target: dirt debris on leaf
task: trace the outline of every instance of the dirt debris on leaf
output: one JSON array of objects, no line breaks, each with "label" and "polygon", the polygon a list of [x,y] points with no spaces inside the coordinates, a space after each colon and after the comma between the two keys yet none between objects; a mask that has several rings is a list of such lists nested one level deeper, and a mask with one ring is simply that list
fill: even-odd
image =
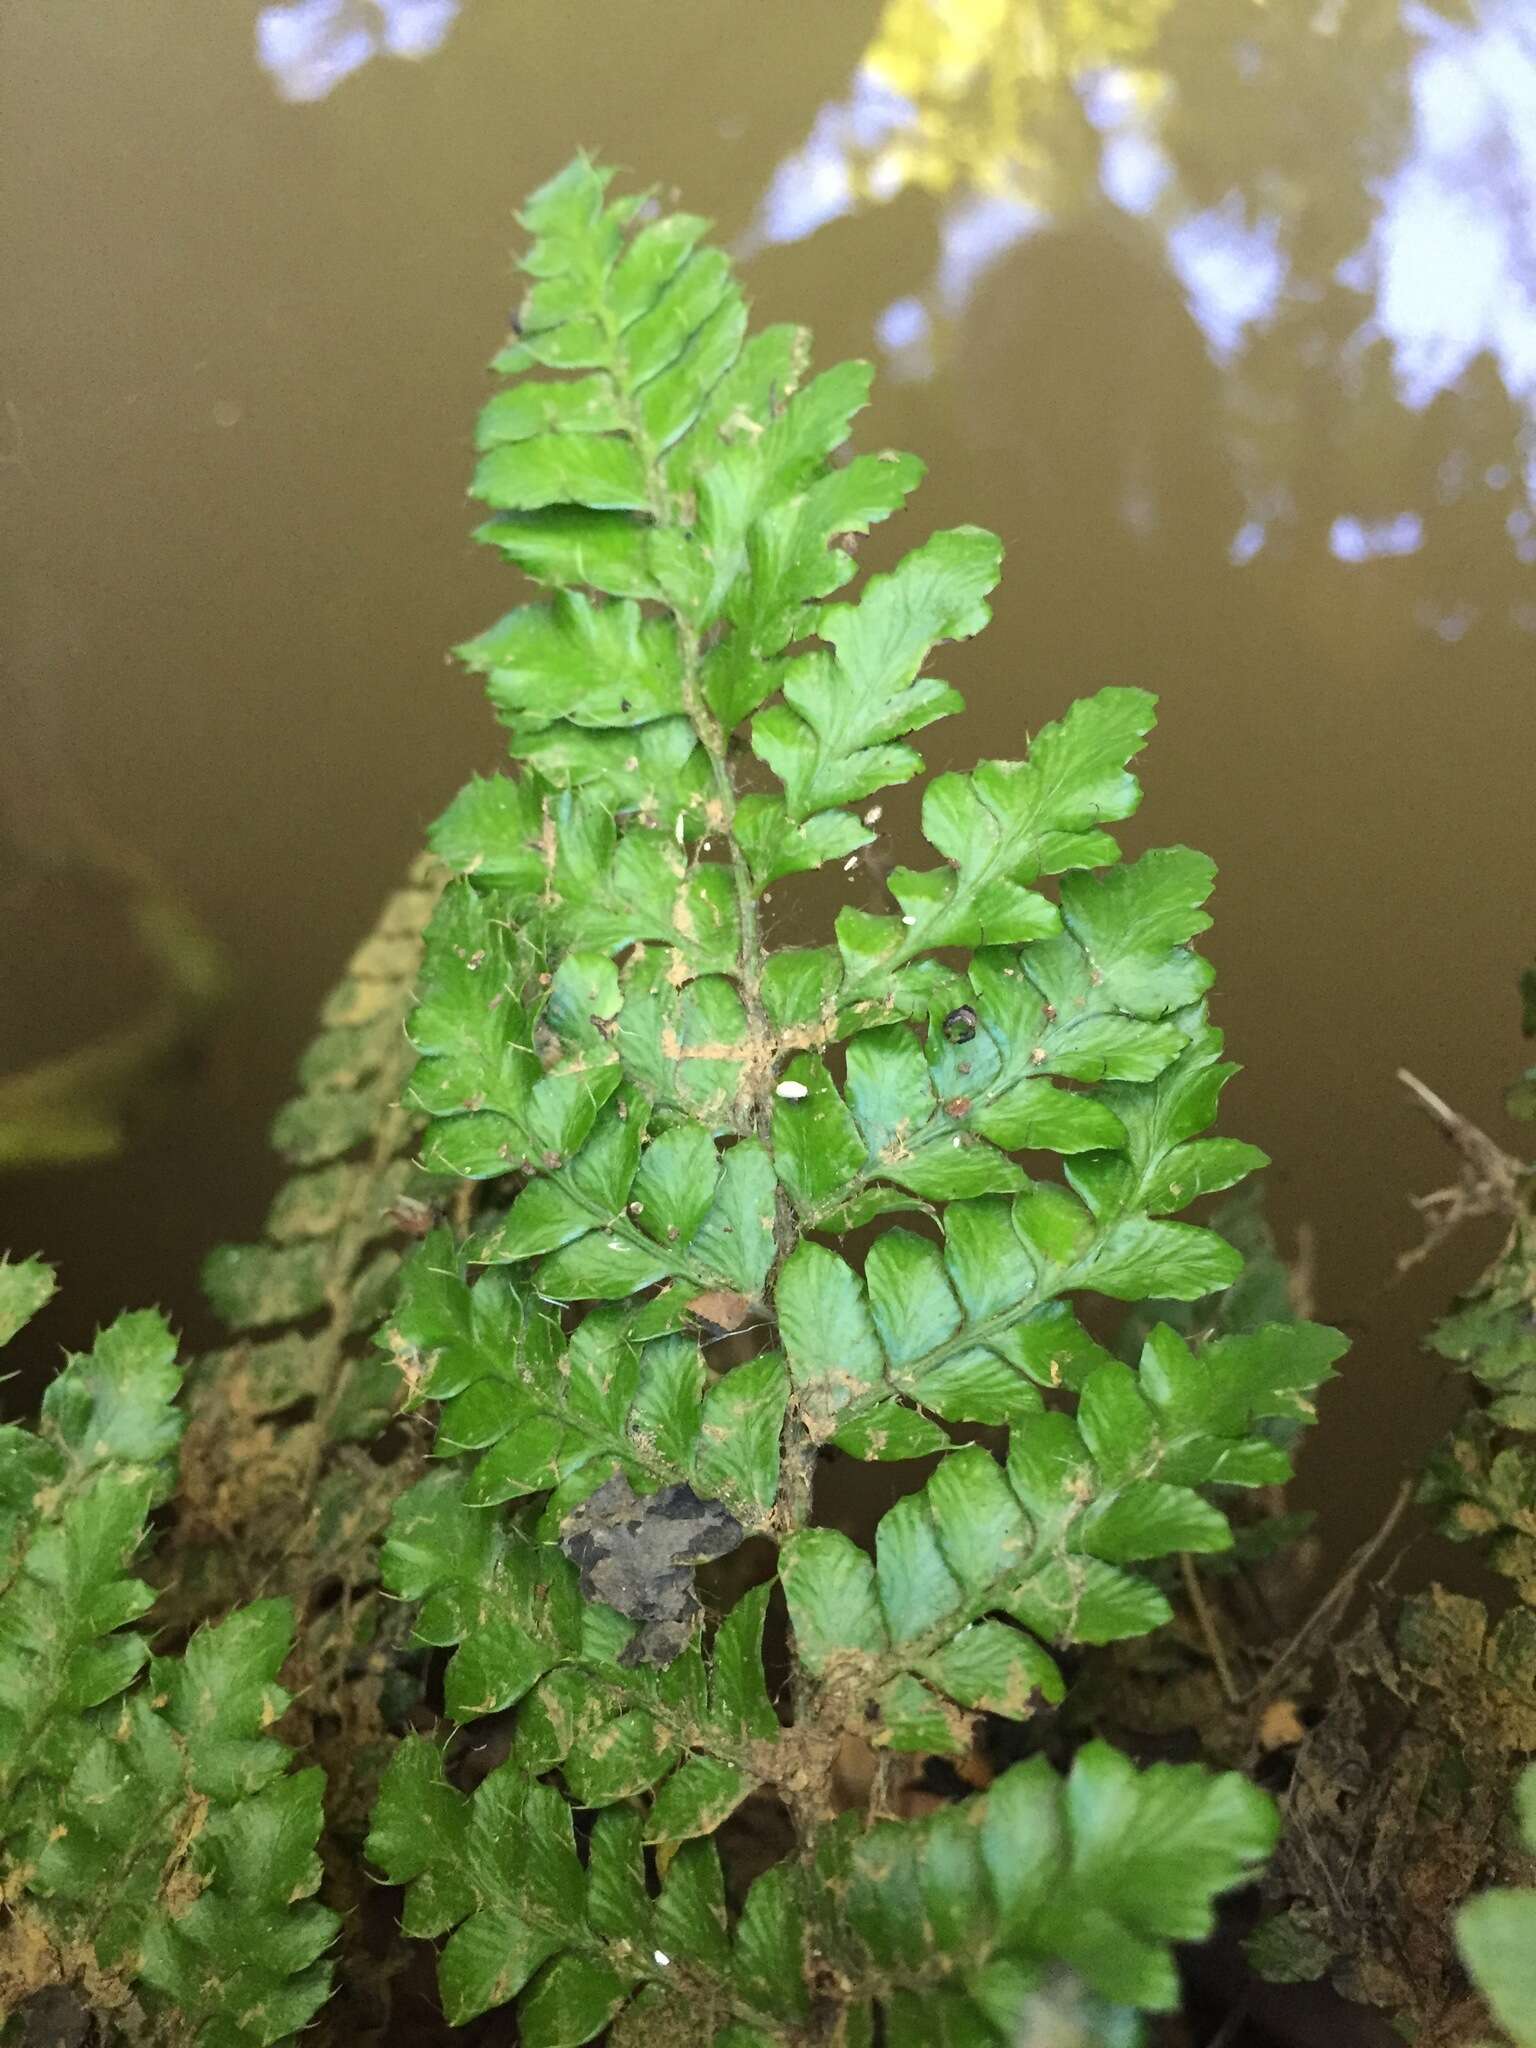
[{"label": "dirt debris on leaf", "polygon": [[668,1663],[686,1647],[701,1606],[694,1587],[694,1566],[723,1557],[740,1545],[746,1535],[739,1521],[718,1503],[701,1500],[690,1487],[678,1483],[649,1496],[637,1496],[625,1475],[618,1473],[560,1523],[560,1547],[579,1569],[582,1593],[643,1624],[619,1660],[627,1665]]}]

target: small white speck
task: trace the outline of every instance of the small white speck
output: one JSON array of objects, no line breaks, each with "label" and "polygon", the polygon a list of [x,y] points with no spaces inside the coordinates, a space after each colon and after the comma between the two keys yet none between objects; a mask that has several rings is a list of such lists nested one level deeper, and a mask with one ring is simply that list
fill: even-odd
[{"label": "small white speck", "polygon": [[846,859],[843,863],[843,872],[850,872],[858,866],[858,854],[853,854]]},{"label": "small white speck", "polygon": [[910,927],[914,925],[916,921],[915,915],[910,914],[906,914],[902,916],[901,922],[905,926]]},{"label": "small white speck", "polygon": [[867,826],[872,826],[879,821],[883,814],[883,806],[876,804],[870,807],[863,815],[862,822]]},{"label": "small white speck", "polygon": [[670,1966],[670,1957],[664,1952],[658,1949],[653,1952],[655,1963],[662,1967],[666,1967]]},{"label": "small white speck", "polygon": [[807,1084],[794,1080],[784,1080],[778,1084],[775,1091],[776,1095],[787,1100],[802,1100],[810,1093]]},{"label": "small white speck", "polygon": [[622,1241],[616,1238],[611,1238],[608,1242],[608,1249],[615,1251],[622,1251],[624,1248]]}]

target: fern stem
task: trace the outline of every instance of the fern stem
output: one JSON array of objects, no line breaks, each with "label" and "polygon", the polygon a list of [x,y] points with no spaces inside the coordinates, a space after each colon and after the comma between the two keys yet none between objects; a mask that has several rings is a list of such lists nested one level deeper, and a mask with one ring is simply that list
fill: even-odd
[{"label": "fern stem", "polygon": [[808,1525],[812,1514],[815,1471],[820,1446],[796,1407],[792,1404],[786,1414],[781,1441],[781,1470],[780,1489],[774,1517],[785,1536]]},{"label": "fern stem", "polygon": [[[667,604],[678,638],[682,672],[681,687],[685,713],[709,761],[720,820],[710,830],[724,840],[732,873],[739,921],[738,980],[754,1044],[767,1055],[774,1041],[761,999],[762,948],[757,899],[748,863],[735,834],[737,792],[729,761],[729,738],[703,698],[699,685],[700,636],[694,622],[673,605]],[[659,527],[673,523],[676,505],[662,473],[659,455],[645,429],[637,395],[630,382],[620,333],[605,306],[601,314],[612,351],[612,377],[627,433],[643,461],[652,521]],[[771,1073],[766,1057],[748,1067],[754,1078],[751,1125],[760,1136],[767,1128]]]}]

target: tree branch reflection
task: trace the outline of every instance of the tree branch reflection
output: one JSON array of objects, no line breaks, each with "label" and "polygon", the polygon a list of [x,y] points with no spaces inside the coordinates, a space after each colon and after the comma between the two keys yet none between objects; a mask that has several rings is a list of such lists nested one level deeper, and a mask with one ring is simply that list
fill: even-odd
[{"label": "tree branch reflection", "polygon": [[[1041,242],[1074,243],[1124,274],[1116,316],[1179,324],[1157,272],[1173,287],[1220,385],[1210,395],[1238,499],[1224,545],[1235,566],[1315,534],[1341,564],[1390,559],[1433,545],[1448,523],[1505,561],[1536,562],[1536,18],[1523,0],[1330,0],[1285,7],[1235,0],[889,0],[844,100],[821,108],[802,147],[781,162],[762,199],[748,243],[800,241],[841,217],[898,201],[930,224],[930,255],[875,321],[875,337],[896,373],[916,377],[987,345],[979,330],[1006,308],[1038,333],[1039,312],[1003,274],[1032,278],[1031,299],[1070,265],[1044,254]],[[1136,451],[1130,431],[1114,516],[1133,529],[1156,523],[1158,483]],[[1429,603],[1424,623],[1453,638],[1480,603],[1476,590]]]}]

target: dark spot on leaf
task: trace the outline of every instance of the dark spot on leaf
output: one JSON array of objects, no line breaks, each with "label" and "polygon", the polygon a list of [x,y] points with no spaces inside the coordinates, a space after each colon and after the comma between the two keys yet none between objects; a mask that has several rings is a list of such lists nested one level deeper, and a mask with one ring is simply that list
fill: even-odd
[{"label": "dark spot on leaf", "polygon": [[976,1036],[978,1021],[976,1011],[969,1005],[962,1005],[949,1012],[943,1023],[943,1034],[947,1042],[954,1044],[967,1043]]},{"label": "dark spot on leaf", "polygon": [[88,2048],[102,2039],[97,2016],[86,2001],[84,1993],[73,1986],[58,1984],[43,1987],[25,2001],[18,2011],[21,2024],[19,2038],[22,2048]]},{"label": "dark spot on leaf", "polygon": [[723,1557],[740,1545],[745,1533],[733,1515],[717,1503],[701,1500],[688,1485],[674,1485],[649,1496],[637,1496],[624,1474],[617,1474],[561,1521],[560,1547],[579,1569],[582,1593],[643,1624],[620,1657],[625,1665],[669,1663],[687,1646],[700,1607],[694,1588],[693,1565]]}]

